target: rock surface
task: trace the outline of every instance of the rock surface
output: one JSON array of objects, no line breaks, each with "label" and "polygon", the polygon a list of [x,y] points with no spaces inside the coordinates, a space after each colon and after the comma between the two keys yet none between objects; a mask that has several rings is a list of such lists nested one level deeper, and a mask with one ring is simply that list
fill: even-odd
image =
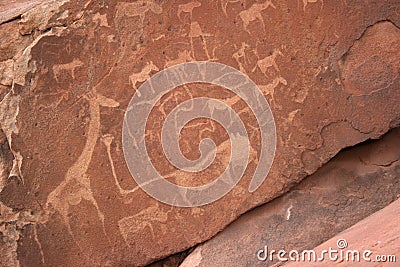
[{"label": "rock surface", "polygon": [[0,0],[0,24],[7,22],[19,17],[22,14],[28,11],[34,7],[40,4],[46,2],[50,2],[47,0],[10,0],[6,1],[2,0],[1,2]]},{"label": "rock surface", "polygon": [[296,250],[300,251],[313,248],[363,219],[373,213],[383,208],[400,196],[400,141],[400,129],[396,129],[388,134],[381,140],[361,145],[339,153],[335,158],[327,163],[315,173],[305,179],[297,186],[283,196],[272,201],[243,215],[212,239],[199,246],[186,258],[180,267],[233,266],[271,266],[277,263],[276,255],[273,261],[261,261],[257,259],[257,252],[267,246],[269,250]]},{"label": "rock surface", "polygon": [[152,263],[146,266],[148,267],[176,267],[180,265],[185,259],[193,250],[193,248],[192,248],[185,251],[175,254],[163,259],[153,263]]},{"label": "rock surface", "polygon": [[[284,193],[308,174],[313,173],[343,148],[380,136],[400,124],[399,58],[400,32],[399,4],[397,0],[381,1],[264,1],[179,1],[141,0],[134,2],[110,1],[64,1],[47,1],[26,9],[25,1],[17,2],[20,8],[7,14],[8,6],[2,2],[0,31],[11,37],[12,46],[1,45],[1,127],[13,159],[10,173],[0,189],[2,235],[8,243],[7,257],[16,264],[83,266],[94,265],[143,265],[188,248],[210,238],[243,213]],[[187,99],[204,95],[224,101],[238,113],[251,137],[251,154],[245,174],[237,186],[225,197],[209,205],[196,208],[178,208],[159,203],[137,187],[126,166],[122,152],[121,133],[124,112],[137,87],[155,72],[175,64],[195,60],[217,61],[236,68],[247,74],[260,88],[269,102],[276,121],[278,140],[275,160],[269,175],[257,192],[249,193],[247,189],[260,153],[260,136],[257,123],[246,103],[225,89],[193,85],[173,91],[153,111],[148,121],[149,138],[147,144],[152,162],[161,174],[178,184],[197,185],[212,181],[226,166],[228,145],[227,136],[218,125],[208,120],[197,120],[185,127],[180,140],[188,157],[199,157],[198,145],[201,138],[211,137],[218,146],[218,158],[212,169],[194,175],[175,170],[163,155],[159,140],[163,120],[172,107]]]}]

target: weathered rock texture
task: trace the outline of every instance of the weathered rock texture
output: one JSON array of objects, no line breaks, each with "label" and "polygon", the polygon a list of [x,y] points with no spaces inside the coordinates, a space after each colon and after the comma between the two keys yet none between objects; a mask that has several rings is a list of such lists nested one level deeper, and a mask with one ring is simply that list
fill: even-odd
[{"label": "weathered rock texture", "polygon": [[[351,226],[373,213],[383,208],[400,197],[400,129],[396,129],[387,135],[381,140],[361,145],[342,152],[311,176],[307,178],[285,195],[249,212],[242,216],[216,236],[198,247],[186,258],[181,267],[232,266],[270,266],[277,263],[277,258],[273,261],[261,261],[257,259],[257,252],[267,246],[271,250],[296,250],[300,251],[313,248]],[[398,218],[393,216],[393,220],[398,222]]]},{"label": "weathered rock texture", "polygon": [[[330,247],[337,249],[337,241],[343,239],[347,241],[347,247],[342,251],[346,254],[348,250],[357,250],[361,252],[360,261],[345,261],[340,262],[324,261],[324,266],[386,266],[398,266],[400,250],[400,225],[398,220],[400,217],[400,200],[398,200],[387,207],[379,211],[333,238],[315,248],[316,253],[321,255],[321,251]],[[369,250],[373,253],[366,255],[367,262],[363,259],[362,254],[365,250]],[[305,265],[297,262],[283,265],[292,267]],[[321,266],[321,263],[311,262],[306,266]]]},{"label": "weathered rock texture", "polygon": [[[38,4],[28,10],[19,4],[20,12],[3,12],[8,9],[2,3],[2,36],[11,40],[1,44],[1,127],[13,159],[10,174],[4,181],[0,190],[2,234],[8,243],[6,256],[13,264],[57,266],[118,265],[143,265],[188,248],[210,238],[243,213],[282,194],[307,175],[313,173],[342,149],[371,138],[377,138],[400,123],[399,59],[400,31],[399,2],[395,0],[381,1],[234,1],[192,1],[141,0],[133,2],[114,1],[64,0]],[[238,112],[249,133],[252,150],[248,167],[240,183],[227,196],[212,204],[197,208],[176,208],[158,202],[137,188],[125,164],[121,146],[122,119],[126,108],[137,87],[155,72],[171,65],[192,60],[217,61],[234,67],[247,74],[262,90],[270,104],[277,124],[278,144],[275,160],[268,178],[256,192],[250,194],[247,189],[260,152],[260,137],[255,118],[245,103],[223,88],[208,88],[198,85],[179,88],[165,96],[149,117],[147,146],[152,160],[159,172],[178,184],[197,185],[211,181],[225,169],[229,144],[227,137],[218,125],[208,120],[195,120],[184,129],[181,141],[185,154],[193,159],[199,155],[198,146],[200,138],[211,137],[221,150],[213,167],[195,175],[175,170],[166,160],[160,144],[161,126],[166,114],[178,103],[196,96],[214,97],[225,102]]]},{"label": "weathered rock texture", "polygon": [[187,250],[170,256],[164,259],[162,259],[156,262],[147,265],[147,267],[176,267],[180,265],[185,259],[194,249],[195,248],[191,248]]},{"label": "weathered rock texture", "polygon": [[2,23],[7,22],[20,17],[21,15],[22,14],[28,11],[41,3],[50,2],[50,0],[14,0],[6,1],[2,0],[4,1],[0,1],[0,23]]}]

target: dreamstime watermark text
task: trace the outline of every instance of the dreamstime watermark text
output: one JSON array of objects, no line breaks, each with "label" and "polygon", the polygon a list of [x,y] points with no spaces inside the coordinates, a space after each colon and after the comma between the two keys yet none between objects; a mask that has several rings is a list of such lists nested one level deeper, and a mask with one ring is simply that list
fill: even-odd
[{"label": "dreamstime watermark text", "polygon": [[320,251],[312,250],[305,250],[301,251],[295,250],[287,251],[282,249],[278,250],[269,249],[267,245],[262,249],[257,252],[257,259],[260,261],[267,261],[272,262],[276,261],[285,262],[322,262],[326,261],[337,262],[389,262],[393,263],[397,261],[396,255],[382,255],[374,254],[373,251],[367,249],[363,250],[352,249],[347,249],[348,245],[347,241],[344,239],[339,239],[336,244],[336,248],[329,247]]}]

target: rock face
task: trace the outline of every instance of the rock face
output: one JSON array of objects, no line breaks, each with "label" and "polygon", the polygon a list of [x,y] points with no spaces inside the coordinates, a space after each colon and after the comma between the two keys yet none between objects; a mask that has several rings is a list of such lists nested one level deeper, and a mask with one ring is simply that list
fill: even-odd
[{"label": "rock face", "polygon": [[[8,242],[6,256],[13,264],[58,266],[115,265],[143,265],[188,248],[210,238],[243,213],[284,193],[307,175],[314,172],[342,149],[381,135],[400,124],[399,57],[400,22],[398,1],[283,1],[179,1],[141,0],[133,2],[113,1],[63,1],[45,1],[27,9],[23,1],[9,9],[2,4],[0,30],[11,42],[1,44],[1,126],[4,145],[12,156],[6,157],[3,173],[11,169],[0,185],[2,234]],[[241,181],[229,194],[212,204],[195,208],[179,208],[160,203],[137,187],[125,164],[121,140],[122,123],[126,107],[139,85],[156,72],[169,66],[189,61],[215,61],[234,67],[246,74],[259,86],[270,105],[275,118],[277,134],[277,148],[273,166],[265,182],[253,193],[248,193],[248,185],[257,165],[260,152],[260,131],[256,119],[245,102],[225,89],[195,84],[177,89],[163,97],[148,118],[146,145],[153,163],[161,175],[178,184],[196,186],[210,182],[224,170],[229,159],[229,137],[218,124],[206,119],[193,120],[183,129],[180,143],[187,158],[195,159],[200,156],[197,144],[205,137],[213,139],[218,148],[216,162],[212,167],[197,174],[179,171],[169,164],[160,145],[162,123],[169,112],[180,102],[199,96],[211,97],[227,103],[241,117],[250,137],[251,150],[248,166]]]},{"label": "rock face", "polygon": [[[400,145],[400,129],[396,129],[388,134],[381,140],[361,145],[342,152],[312,175],[303,180],[300,184],[284,195],[242,216],[212,239],[197,247],[185,260],[180,266],[184,267],[229,266],[271,266],[279,262],[275,255],[272,262],[268,259],[262,261],[257,258],[258,251],[265,250],[266,245],[270,251],[284,249],[288,252],[292,250],[302,251],[308,249],[312,249],[320,244],[375,212],[383,208],[400,197]],[[398,221],[395,216],[391,216],[393,221]],[[355,249],[353,240],[348,240]]]}]

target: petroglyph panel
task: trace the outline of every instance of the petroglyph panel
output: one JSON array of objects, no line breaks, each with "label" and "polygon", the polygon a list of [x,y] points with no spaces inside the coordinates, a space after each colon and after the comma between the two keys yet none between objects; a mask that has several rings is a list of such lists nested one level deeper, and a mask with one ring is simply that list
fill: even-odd
[{"label": "petroglyph panel", "polygon": [[[222,0],[218,1],[101,1],[80,0],[72,1],[44,2],[32,9],[20,9],[1,13],[0,31],[12,45],[0,44],[1,57],[0,72],[0,125],[5,137],[1,139],[9,156],[4,157],[4,170],[12,175],[2,175],[0,196],[1,220],[8,228],[2,232],[8,234],[7,259],[11,262],[27,262],[28,255],[41,255],[34,259],[39,265],[58,266],[122,265],[141,266],[186,249],[212,237],[243,213],[284,193],[309,174],[313,173],[342,149],[381,135],[400,124],[399,55],[399,3],[395,0],[366,2],[360,1]],[[158,202],[139,188],[128,169],[123,153],[122,140],[123,119],[129,103],[140,86],[156,73],[174,65],[194,61],[218,62],[239,70],[257,85],[270,107],[276,123],[276,153],[269,175],[254,193],[248,190],[262,153],[262,128],[245,99],[221,86],[195,83],[181,86],[162,96],[151,111],[145,130],[146,147],[150,160],[168,181],[185,186],[197,186],[208,183],[219,176],[229,164],[231,146],[228,134],[218,122],[208,118],[200,118],[189,122],[182,128],[178,142],[183,155],[192,161],[201,157],[199,146],[202,139],[211,138],[216,146],[215,160],[198,174],[179,170],[168,162],[161,144],[163,122],[176,105],[196,97],[213,98],[224,103],[234,111],[243,123],[250,141],[248,163],[239,182],[226,196],[211,204],[194,208],[180,208]],[[17,240],[23,233],[25,242],[32,244],[30,253],[22,253]]]}]

